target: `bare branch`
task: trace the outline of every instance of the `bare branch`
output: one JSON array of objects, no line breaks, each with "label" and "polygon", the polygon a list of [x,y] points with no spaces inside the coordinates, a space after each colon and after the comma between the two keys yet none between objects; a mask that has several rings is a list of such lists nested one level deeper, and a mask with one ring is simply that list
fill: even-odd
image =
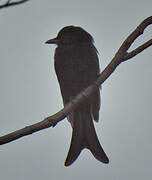
[{"label": "bare branch", "polygon": [[138,47],[134,50],[128,53],[127,51],[136,39],[143,33],[145,29],[148,25],[152,24],[152,16],[146,18],[126,39],[122,44],[118,51],[117,52],[114,57],[108,65],[100,74],[100,75],[96,81],[82,92],[77,95],[74,99],[65,106],[62,110],[55,114],[44,119],[44,120],[32,125],[28,126],[24,128],[11,133],[4,136],[0,137],[0,145],[10,142],[22,137],[52,126],[54,127],[56,124],[66,117],[67,114],[72,111],[83,102],[101,85],[114,71],[119,64],[135,56],[147,48],[152,45],[152,39],[146,42],[142,45]]},{"label": "bare branch", "polygon": [[28,1],[30,0],[23,0],[12,2],[10,1],[12,0],[8,0],[5,4],[0,5],[0,9],[7,7],[18,5]]},{"label": "bare branch", "polygon": [[125,61],[135,56],[140,53],[140,52],[144,50],[150,46],[152,45],[152,39],[149,40],[142,45],[138,47],[134,50],[129,53],[125,56]]}]

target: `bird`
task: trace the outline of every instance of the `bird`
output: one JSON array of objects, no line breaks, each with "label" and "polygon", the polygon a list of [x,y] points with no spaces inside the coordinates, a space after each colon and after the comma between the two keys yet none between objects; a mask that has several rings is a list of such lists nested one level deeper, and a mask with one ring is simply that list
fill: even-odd
[{"label": "bird", "polygon": [[[82,91],[90,85],[98,78],[99,74],[99,63],[98,52],[94,44],[94,40],[92,36],[85,30],[82,27],[78,26],[69,25],[64,27],[60,30],[55,38],[47,40],[45,43],[48,44],[53,44],[57,45],[54,56],[54,64],[55,70],[59,84],[64,106],[68,103]],[[109,159],[101,146],[96,133],[93,120],[98,122],[99,118],[100,102],[100,90],[98,87],[97,90],[82,103],[66,116],[68,120],[71,124],[72,128],[72,135],[71,142],[68,154],[64,164],[65,166],[69,166],[77,159],[80,154],[82,150],[86,148],[90,150],[94,157],[98,160],[103,163],[109,163]]]}]

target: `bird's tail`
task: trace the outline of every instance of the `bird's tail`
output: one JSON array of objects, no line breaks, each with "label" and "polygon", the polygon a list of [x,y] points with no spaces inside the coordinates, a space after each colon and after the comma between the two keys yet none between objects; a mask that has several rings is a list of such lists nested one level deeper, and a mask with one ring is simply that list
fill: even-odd
[{"label": "bird's tail", "polygon": [[65,166],[69,166],[70,165],[76,160],[80,153],[82,149],[87,148],[88,148],[96,159],[104,163],[108,163],[109,161],[109,160],[103,149],[100,144],[96,134],[92,118],[90,113],[89,110],[79,109],[79,112],[78,110],[73,112],[72,118],[73,124],[73,129],[71,143],[69,151],[65,162]]}]

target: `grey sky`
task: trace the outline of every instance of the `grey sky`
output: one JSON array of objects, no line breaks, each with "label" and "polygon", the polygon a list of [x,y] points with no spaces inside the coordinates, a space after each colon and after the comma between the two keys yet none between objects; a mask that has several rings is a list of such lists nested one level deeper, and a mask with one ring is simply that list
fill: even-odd
[{"label": "grey sky", "polygon": [[[117,0],[113,1],[103,0],[76,0],[51,0],[32,0],[22,5],[0,10],[0,25],[1,29],[0,38],[0,50],[1,55],[0,62],[0,112],[1,116],[0,125],[0,136],[39,121],[45,117],[59,111],[62,106],[62,102],[58,85],[54,70],[53,59],[55,46],[50,47],[43,43],[48,39],[55,36],[61,27],[68,25],[77,25],[81,26],[89,32],[94,37],[95,43],[100,55],[101,69],[105,67],[111,59],[120,45],[130,32],[145,18],[152,15],[152,0]],[[18,180],[35,179],[39,180],[80,179],[96,180],[100,179],[109,180],[139,180],[148,179],[152,176],[151,165],[152,158],[151,154],[152,150],[152,145],[151,141],[152,133],[151,111],[152,103],[152,85],[151,81],[152,73],[152,47],[151,47],[129,61],[120,65],[108,80],[103,84],[100,122],[95,124],[98,136],[106,152],[110,159],[110,163],[105,165],[95,160],[89,151],[84,150],[76,162],[68,168],[64,167],[64,163],[70,143],[71,135],[71,128],[69,123],[65,120],[58,124],[54,129],[50,128],[18,140],[0,147],[0,179],[7,180],[13,179]],[[150,26],[142,37],[135,43],[134,47],[142,43],[152,37],[152,30]]]}]

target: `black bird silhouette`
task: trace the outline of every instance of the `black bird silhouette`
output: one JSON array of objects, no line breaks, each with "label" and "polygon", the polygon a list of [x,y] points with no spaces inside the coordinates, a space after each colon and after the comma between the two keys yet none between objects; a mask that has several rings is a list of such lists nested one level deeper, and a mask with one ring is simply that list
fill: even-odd
[{"label": "black bird silhouette", "polygon": [[[74,26],[67,26],[60,30],[56,38],[46,41],[47,44],[56,44],[57,46],[55,51],[54,62],[56,74],[59,82],[64,105],[65,105],[79,93],[86,88],[96,80],[99,74],[99,62],[98,58],[97,51],[93,43],[93,39],[90,34],[80,27]],[[76,160],[80,153],[82,149],[87,148],[89,149],[96,159],[104,163],[108,163],[109,160],[100,144],[94,127],[93,120],[98,121],[99,117],[100,101],[100,93],[98,89],[83,103],[67,116],[67,118],[71,124],[73,129],[71,143],[67,158],[66,157],[65,166],[69,166]]]}]

